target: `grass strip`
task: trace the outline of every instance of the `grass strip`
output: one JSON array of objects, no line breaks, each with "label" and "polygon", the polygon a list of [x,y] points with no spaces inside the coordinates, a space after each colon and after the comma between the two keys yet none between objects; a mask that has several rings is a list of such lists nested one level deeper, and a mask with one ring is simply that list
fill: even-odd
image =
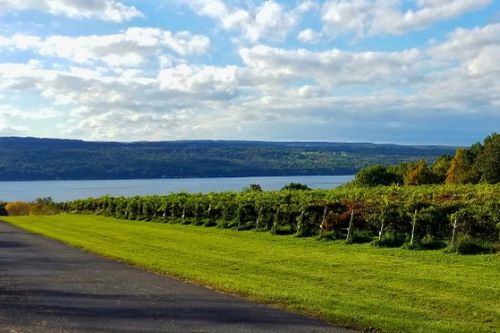
[{"label": "grass strip", "polygon": [[500,255],[462,256],[435,251],[413,251],[401,249],[379,249],[366,244],[348,245],[341,241],[331,242],[288,236],[278,236],[252,231],[239,232],[214,228],[129,221],[91,215],[55,215],[46,216],[2,217],[5,221],[27,230],[57,239],[80,248],[142,267],[152,271],[175,276],[252,299],[323,319],[336,324],[362,329],[374,328],[381,331],[398,332],[494,332],[500,329]]}]

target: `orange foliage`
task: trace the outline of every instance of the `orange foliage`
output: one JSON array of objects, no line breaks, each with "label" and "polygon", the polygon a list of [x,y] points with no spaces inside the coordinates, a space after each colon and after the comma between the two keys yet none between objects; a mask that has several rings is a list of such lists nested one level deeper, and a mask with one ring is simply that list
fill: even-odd
[{"label": "orange foliage", "polygon": [[29,215],[30,213],[30,206],[28,203],[20,201],[15,201],[17,202],[10,202],[6,204],[5,208],[10,216],[14,216]]}]

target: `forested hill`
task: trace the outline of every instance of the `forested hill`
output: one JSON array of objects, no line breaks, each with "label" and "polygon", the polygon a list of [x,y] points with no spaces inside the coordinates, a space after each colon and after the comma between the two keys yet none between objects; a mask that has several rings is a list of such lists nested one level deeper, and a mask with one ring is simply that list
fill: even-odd
[{"label": "forested hill", "polygon": [[353,174],[362,167],[376,163],[391,164],[409,160],[424,159],[431,161],[443,154],[454,155],[455,147],[439,146],[406,146],[390,144],[310,142],[265,142],[243,141],[186,141],[122,143],[118,142],[91,142],[72,140],[7,137],[0,137],[0,180],[106,179],[206,177],[302,175],[330,175]]}]

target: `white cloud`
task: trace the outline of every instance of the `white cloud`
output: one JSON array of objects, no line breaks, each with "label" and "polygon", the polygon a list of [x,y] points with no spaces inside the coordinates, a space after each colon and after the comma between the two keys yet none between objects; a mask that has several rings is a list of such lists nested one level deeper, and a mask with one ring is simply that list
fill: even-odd
[{"label": "white cloud", "polygon": [[459,60],[464,71],[470,75],[486,75],[500,72],[500,61],[498,60],[500,53],[500,22],[482,27],[470,29],[459,28],[449,34],[448,39],[443,43],[433,47],[428,51],[432,56],[438,59],[451,60]]},{"label": "white cloud", "polygon": [[272,0],[265,1],[259,6],[251,8],[247,10],[240,8],[229,8],[222,0],[180,0],[189,6],[196,14],[210,17],[216,21],[223,29],[240,33],[245,40],[252,42],[256,42],[262,39],[282,40],[287,36],[290,31],[296,27],[299,22],[302,15],[307,12],[317,8],[316,2],[310,1],[304,1],[300,3],[294,8],[288,10],[281,4]]},{"label": "white cloud", "polygon": [[322,19],[325,31],[334,36],[344,33],[352,33],[361,37],[383,34],[400,35],[406,32],[425,28],[436,22],[452,19],[470,11],[481,9],[490,4],[492,0],[416,0],[412,9],[402,10],[402,0],[329,0],[324,3],[322,10]]},{"label": "white cloud", "polygon": [[28,110],[23,110],[14,107],[10,105],[0,105],[0,117],[4,119],[11,118],[21,120],[38,120],[54,118],[61,116],[63,113],[52,108],[42,108],[35,110],[32,109]]},{"label": "white cloud", "polygon": [[63,15],[71,18],[86,19],[97,19],[115,22],[121,22],[144,16],[139,10],[132,6],[126,6],[121,2],[113,0],[0,0],[0,7],[4,10],[20,11],[23,10],[37,10],[49,13],[55,15]]},{"label": "white cloud", "polygon": [[80,64],[91,63],[103,63],[110,66],[140,66],[151,56],[160,57],[163,50],[170,50],[182,56],[206,53],[210,45],[210,40],[204,35],[194,35],[186,31],[174,33],[156,28],[128,28],[125,32],[108,35],[95,35],[75,37],[63,36],[50,36],[44,39],[34,36],[18,34],[10,38],[1,37],[0,42],[8,47],[23,50],[31,49],[43,56],[58,57]]},{"label": "white cloud", "polygon": [[[397,52],[357,52],[334,49],[323,51],[299,49],[285,49],[261,45],[240,48],[239,53],[243,64],[239,66],[180,63],[161,53],[158,57],[162,63],[158,71],[148,71],[141,67],[109,69],[79,67],[75,64],[54,66],[46,62],[34,61],[24,64],[0,63],[0,91],[6,96],[0,104],[7,105],[24,94],[35,95],[42,100],[45,108],[0,113],[4,133],[16,129],[22,133],[34,133],[33,129],[21,132],[23,126],[33,117],[47,123],[61,111],[68,120],[56,122],[61,135],[88,139],[151,140],[189,138],[330,139],[337,135],[346,140],[360,129],[411,132],[412,126],[427,126],[429,131],[444,119],[454,119],[472,114],[479,115],[477,119],[497,119],[500,105],[500,76],[495,58],[498,54],[498,26],[493,25],[472,29],[457,29],[442,42],[426,50],[410,49]],[[134,47],[149,52],[137,54],[156,56],[158,40],[156,32],[140,30],[130,34],[122,33],[135,41]],[[41,50],[48,40],[19,37],[8,39],[9,47],[36,44],[36,50]],[[92,51],[86,61],[95,62],[110,52]]]},{"label": "white cloud", "polygon": [[302,30],[297,36],[297,39],[302,42],[305,43],[309,43],[313,44],[318,42],[321,38],[321,33],[316,32],[311,29],[304,29],[306,30]]},{"label": "white cloud", "polygon": [[165,90],[173,90],[190,93],[206,94],[210,95],[222,93],[229,95],[233,94],[234,89],[237,85],[238,68],[234,66],[219,67],[209,66],[194,66],[183,64],[178,66],[161,70],[158,76],[161,88]]},{"label": "white cloud", "polygon": [[252,48],[241,48],[240,54],[245,64],[249,67],[259,71],[261,75],[278,76],[290,79],[297,78],[311,78],[323,85],[329,86],[336,85],[367,84],[387,83],[398,84],[418,80],[422,67],[422,53],[416,49],[407,50],[400,52],[348,52],[336,49],[322,52],[316,52],[303,49],[293,50],[288,50],[259,45]]}]

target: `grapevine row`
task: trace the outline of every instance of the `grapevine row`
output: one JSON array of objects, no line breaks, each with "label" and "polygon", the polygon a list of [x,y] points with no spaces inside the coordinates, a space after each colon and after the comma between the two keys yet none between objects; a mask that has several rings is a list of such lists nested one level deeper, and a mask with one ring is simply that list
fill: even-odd
[{"label": "grapevine row", "polygon": [[111,197],[92,198],[62,203],[61,208],[67,212],[100,214],[125,219],[212,226],[242,230],[270,231],[276,234],[294,234],[301,237],[318,236],[334,239],[344,239],[350,242],[376,240],[381,245],[400,245],[406,242],[413,246],[420,244],[434,245],[454,243],[457,239],[466,237],[474,240],[492,244],[499,241],[500,217],[500,185],[457,185],[453,186],[433,185],[435,186],[358,188],[350,187],[330,190],[262,192],[258,191],[228,192],[202,194],[178,193],[161,196]]}]

